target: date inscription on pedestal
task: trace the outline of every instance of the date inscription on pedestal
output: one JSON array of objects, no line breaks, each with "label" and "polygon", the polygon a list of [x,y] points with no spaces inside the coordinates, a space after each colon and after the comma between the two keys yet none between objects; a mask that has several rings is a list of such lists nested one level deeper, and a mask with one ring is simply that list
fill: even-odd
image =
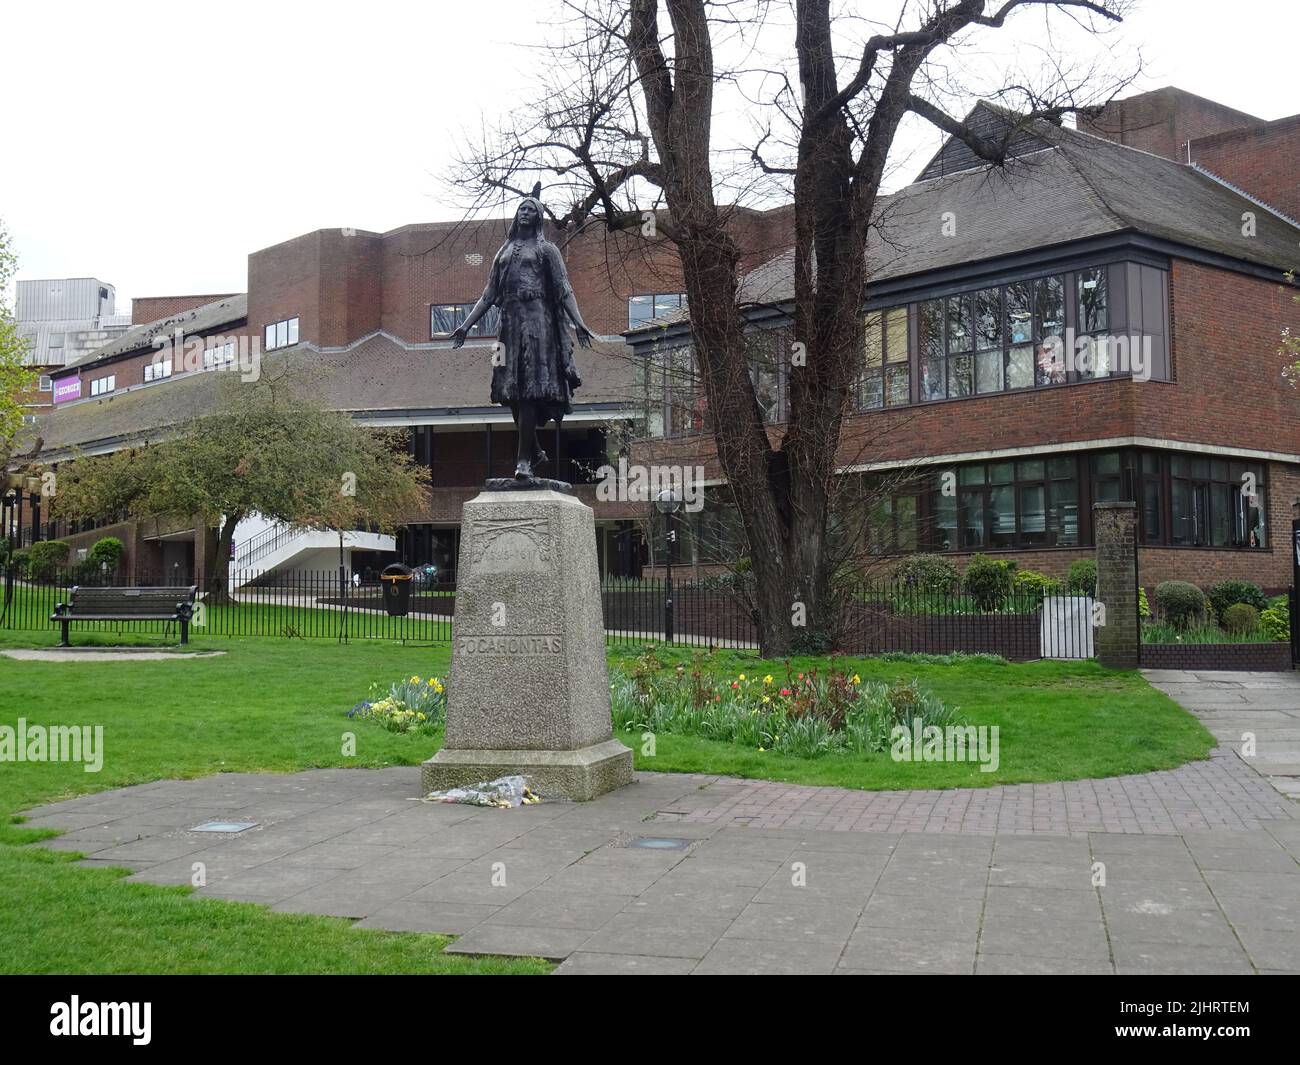
[{"label": "date inscription on pedestal", "polygon": [[472,570],[474,574],[547,573],[551,565],[551,549],[548,522],[544,519],[481,520],[474,529]]}]

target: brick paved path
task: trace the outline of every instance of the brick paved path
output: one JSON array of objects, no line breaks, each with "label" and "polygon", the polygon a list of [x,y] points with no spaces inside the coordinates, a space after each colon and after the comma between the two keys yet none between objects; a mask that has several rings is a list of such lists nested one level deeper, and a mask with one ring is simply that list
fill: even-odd
[{"label": "brick paved path", "polygon": [[[1300,681],[1246,675],[1233,681],[1152,677],[1195,704],[1226,743],[1212,758],[1171,771],[1102,780],[945,791],[871,792],[689,775],[641,773],[633,785],[588,804],[552,803],[506,811],[417,802],[420,769],[318,770],[289,775],[225,774],[189,781],[163,781],[79,798],[30,811],[31,824],[67,830],[43,846],[86,853],[85,865],[132,867],[134,880],[189,885],[198,867],[206,879],[196,894],[262,903],[276,910],[353,917],[361,927],[457,934],[454,953],[537,955],[563,961],[559,973],[686,972],[1232,973],[1300,971],[1300,805],[1276,790],[1227,744],[1245,728],[1260,730],[1262,760],[1270,771],[1285,769]],[[210,819],[248,819],[258,825],[236,836],[196,833],[193,826]],[[676,849],[645,849],[630,845],[646,836],[681,844]]]},{"label": "brick paved path", "polygon": [[759,781],[715,780],[706,787],[688,792],[657,812],[657,820],[763,828],[798,828],[822,831],[1084,834],[1091,831],[1172,834],[1190,830],[1220,828],[1257,829],[1268,821],[1300,816],[1300,807],[1282,796],[1232,751],[1220,748],[1207,760],[1169,771],[1100,780],[928,791],[870,792]]}]

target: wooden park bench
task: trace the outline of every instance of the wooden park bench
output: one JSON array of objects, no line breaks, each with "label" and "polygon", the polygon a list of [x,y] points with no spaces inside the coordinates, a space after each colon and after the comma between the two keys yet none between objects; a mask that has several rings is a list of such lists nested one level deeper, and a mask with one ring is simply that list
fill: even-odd
[{"label": "wooden park bench", "polygon": [[66,603],[57,603],[51,619],[61,624],[61,646],[69,646],[69,623],[73,621],[175,621],[179,623],[180,643],[186,645],[197,592],[197,585],[185,587],[73,587]]}]

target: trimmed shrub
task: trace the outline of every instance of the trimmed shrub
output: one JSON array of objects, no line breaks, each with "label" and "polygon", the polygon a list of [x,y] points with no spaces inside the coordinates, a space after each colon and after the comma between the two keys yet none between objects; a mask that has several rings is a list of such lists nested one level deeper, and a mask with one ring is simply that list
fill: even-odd
[{"label": "trimmed shrub", "polygon": [[35,542],[29,549],[27,568],[29,578],[37,582],[53,581],[58,570],[66,565],[70,549],[66,542],[52,540]]},{"label": "trimmed shrub", "polygon": [[1184,581],[1165,581],[1156,586],[1156,598],[1160,621],[1182,629],[1198,624],[1203,620],[1205,612],[1205,596],[1197,586]]},{"label": "trimmed shrub", "polygon": [[993,560],[981,553],[973,556],[968,564],[963,580],[963,589],[972,598],[979,609],[989,612],[998,609],[1013,588],[1016,563],[1007,561]]},{"label": "trimmed shrub", "polygon": [[1285,605],[1271,606],[1259,614],[1259,623],[1261,628],[1270,641],[1290,641],[1289,608]]},{"label": "trimmed shrub", "polygon": [[1138,593],[1138,606],[1140,618],[1146,619],[1152,616],[1146,591],[1144,587],[1139,586]]},{"label": "trimmed shrub", "polygon": [[1234,635],[1243,635],[1257,629],[1259,624],[1259,611],[1252,605],[1245,603],[1234,603],[1223,612],[1221,623],[1225,631]]},{"label": "trimmed shrub", "polygon": [[96,571],[100,571],[106,563],[108,573],[114,573],[120,565],[124,554],[124,545],[120,539],[111,536],[102,538],[95,542],[88,552],[87,561],[93,563]]},{"label": "trimmed shrub", "polygon": [[946,592],[958,582],[959,575],[956,567],[950,560],[934,554],[916,554],[908,557],[894,570],[893,577],[900,584],[908,588],[931,592]]},{"label": "trimmed shrub", "polygon": [[1225,618],[1225,612],[1235,604],[1249,604],[1257,613],[1267,609],[1269,605],[1260,588],[1251,581],[1228,579],[1215,584],[1207,594],[1216,619],[1223,625]]},{"label": "trimmed shrub", "polygon": [[1080,559],[1070,564],[1067,576],[1067,587],[1072,594],[1092,596],[1096,596],[1097,572],[1096,559]]},{"label": "trimmed shrub", "polygon": [[1062,587],[1061,581],[1043,573],[1031,570],[1020,570],[1015,573],[1013,580],[1014,590],[1020,593],[1032,593],[1040,596],[1044,595],[1059,594]]}]

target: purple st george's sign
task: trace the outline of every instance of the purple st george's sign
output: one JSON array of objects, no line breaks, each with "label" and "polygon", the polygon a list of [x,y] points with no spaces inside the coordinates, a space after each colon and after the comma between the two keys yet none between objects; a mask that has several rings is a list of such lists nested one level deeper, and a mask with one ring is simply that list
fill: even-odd
[{"label": "purple st george's sign", "polygon": [[79,376],[75,376],[54,381],[54,404],[66,402],[81,398],[81,382]]}]

